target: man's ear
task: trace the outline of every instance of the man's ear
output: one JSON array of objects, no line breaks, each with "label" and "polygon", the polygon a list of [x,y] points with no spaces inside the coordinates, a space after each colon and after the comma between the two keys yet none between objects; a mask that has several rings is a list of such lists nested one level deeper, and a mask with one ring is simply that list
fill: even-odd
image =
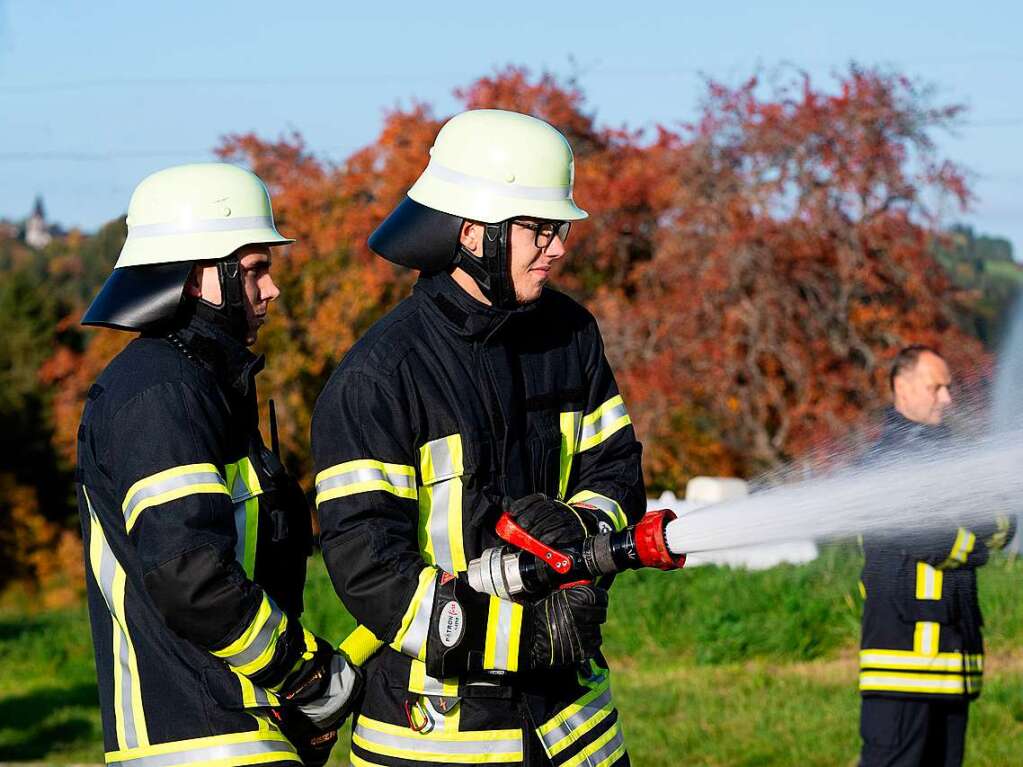
[{"label": "man's ear", "polygon": [[475,222],[464,220],[460,228],[460,243],[468,250],[475,253],[480,245],[484,227]]},{"label": "man's ear", "polygon": [[185,295],[192,298],[197,298],[201,297],[201,285],[203,265],[197,263],[192,269],[185,283],[184,287]]}]

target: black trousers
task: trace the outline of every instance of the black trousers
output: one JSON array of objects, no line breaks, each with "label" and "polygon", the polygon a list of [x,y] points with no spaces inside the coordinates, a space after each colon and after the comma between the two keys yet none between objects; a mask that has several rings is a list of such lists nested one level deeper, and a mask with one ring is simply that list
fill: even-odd
[{"label": "black trousers", "polygon": [[959,767],[963,761],[969,702],[964,700],[945,701],[911,700],[867,696],[862,698],[860,730],[863,743],[859,767]]}]

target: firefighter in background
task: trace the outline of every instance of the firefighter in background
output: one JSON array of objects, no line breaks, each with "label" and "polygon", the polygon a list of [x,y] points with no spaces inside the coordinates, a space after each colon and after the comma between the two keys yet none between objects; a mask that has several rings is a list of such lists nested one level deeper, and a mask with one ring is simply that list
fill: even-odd
[{"label": "firefighter in background", "polygon": [[477,110],[455,116],[438,133],[428,165],[407,196],[371,236],[369,244],[381,257],[422,272],[411,296],[373,326],[345,357],[318,400],[311,427],[323,555],[337,592],[365,635],[387,645],[365,666],[366,692],[353,723],[352,765],[435,765],[460,763],[625,765],[629,763],[600,645],[608,594],[598,585],[576,585],[527,604],[475,593],[464,579],[467,563],[500,542],[493,529],[505,503],[522,526],[548,545],[636,522],[645,510],[640,447],[605,356],[594,318],[573,300],[545,286],[553,268],[563,257],[570,224],[587,216],[572,200],[573,156],[565,137],[541,119],[502,110]]},{"label": "firefighter in background", "polygon": [[[982,620],[978,601],[976,568],[986,564],[990,550],[1004,547],[1016,530],[1009,517],[1000,517],[987,525],[896,539],[864,539],[865,563],[861,582],[865,593],[860,660],[862,767],[961,765],[963,757],[969,701],[980,695],[983,665]],[[895,404],[886,414],[884,431],[868,462],[939,449],[949,441],[949,429],[942,423],[951,399],[952,379],[946,363],[933,348],[913,345],[899,352],[889,375]]]},{"label": "firefighter in background", "polygon": [[128,235],[113,272],[83,318],[83,324],[140,332],[108,366],[89,390],[78,438],[78,497],[86,552],[88,597],[95,650],[107,763],[135,767],[178,765],[323,764],[362,677],[344,656],[301,626],[302,593],[311,541],[311,516],[304,495],[260,437],[254,377],[264,364],[248,350],[279,292],[270,275],[271,248],[293,242],[276,231],[267,191],[256,175],[225,163],[178,166],[148,176],[133,192],[127,216]]}]

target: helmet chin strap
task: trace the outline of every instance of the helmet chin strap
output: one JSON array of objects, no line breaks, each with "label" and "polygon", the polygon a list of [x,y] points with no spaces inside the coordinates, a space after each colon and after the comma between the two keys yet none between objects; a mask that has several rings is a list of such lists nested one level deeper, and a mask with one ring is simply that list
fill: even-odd
[{"label": "helmet chin strap", "polygon": [[504,309],[516,308],[517,304],[510,268],[509,243],[508,239],[509,225],[507,221],[485,225],[482,257],[477,256],[460,244],[453,263],[471,276],[494,307]]},{"label": "helmet chin strap", "polygon": [[214,304],[203,298],[199,300],[196,311],[199,316],[216,324],[232,336],[243,342],[247,340],[249,329],[244,300],[244,292],[242,287],[240,262],[237,255],[233,254],[216,262],[219,282],[221,290],[221,303]]}]

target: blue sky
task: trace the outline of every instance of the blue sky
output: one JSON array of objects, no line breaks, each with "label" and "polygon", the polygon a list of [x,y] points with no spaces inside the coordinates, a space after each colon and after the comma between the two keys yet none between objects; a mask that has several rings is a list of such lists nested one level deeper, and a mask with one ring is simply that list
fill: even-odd
[{"label": "blue sky", "polygon": [[686,120],[695,113],[705,75],[735,84],[756,70],[788,64],[804,69],[821,81],[851,60],[889,65],[937,86],[939,98],[966,103],[971,111],[956,135],[937,136],[943,152],[973,170],[979,201],[966,219],[982,231],[1009,236],[1023,257],[1023,4],[1007,2],[659,2],[636,0],[628,3],[310,2],[60,2],[56,0],[0,0],[0,218],[22,218],[40,193],[53,220],[90,229],[122,213],[136,181],[165,165],[207,159],[221,134],[251,130],[269,138],[295,128],[319,154],[338,159],[375,138],[384,109],[418,98],[446,114],[457,108],[451,90],[509,62],[577,77],[602,122],[635,127]]}]

